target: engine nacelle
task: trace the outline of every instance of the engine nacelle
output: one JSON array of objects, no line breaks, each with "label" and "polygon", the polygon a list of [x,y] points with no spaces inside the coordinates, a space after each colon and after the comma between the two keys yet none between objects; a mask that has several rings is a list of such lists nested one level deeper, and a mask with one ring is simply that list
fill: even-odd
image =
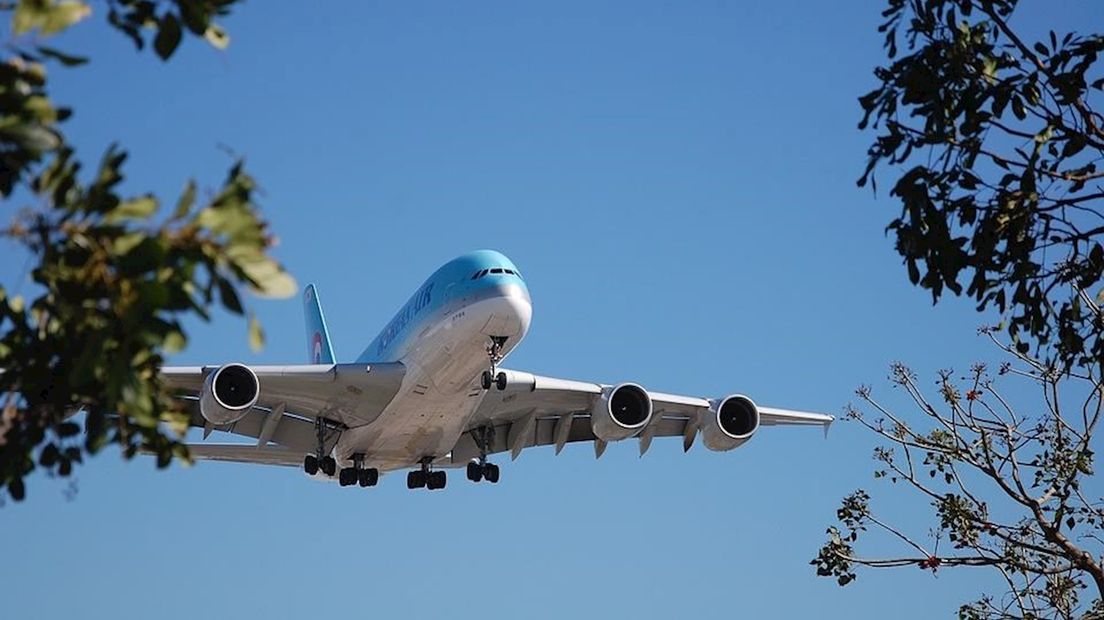
[{"label": "engine nacelle", "polygon": [[601,395],[592,407],[591,418],[593,432],[600,439],[607,442],[621,440],[635,435],[647,426],[653,413],[652,401],[646,390],[637,384],[623,383],[616,386],[604,388]]},{"label": "engine nacelle", "polygon": [[248,367],[242,364],[233,363],[222,366],[207,376],[204,382],[199,401],[201,414],[209,422],[215,425],[226,425],[236,422],[246,415],[257,402],[259,395],[259,382],[255,373]]},{"label": "engine nacelle", "polygon": [[708,414],[703,422],[702,429],[703,442],[708,449],[715,451],[726,451],[736,448],[750,439],[759,428],[760,420],[758,408],[750,398],[742,395],[732,395],[712,403]]}]

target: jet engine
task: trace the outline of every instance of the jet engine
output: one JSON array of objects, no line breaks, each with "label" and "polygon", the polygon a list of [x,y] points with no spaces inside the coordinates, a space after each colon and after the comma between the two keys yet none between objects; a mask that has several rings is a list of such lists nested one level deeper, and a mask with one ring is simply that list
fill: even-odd
[{"label": "jet engine", "polygon": [[255,373],[244,364],[232,363],[221,366],[207,376],[204,382],[199,401],[201,415],[209,422],[215,425],[226,425],[236,422],[246,415],[257,402],[259,395],[259,382]]},{"label": "jet engine", "polygon": [[759,427],[760,419],[758,408],[752,400],[742,395],[732,395],[717,401],[713,401],[702,427],[703,442],[708,449],[715,451],[726,451],[738,447],[750,439]]},{"label": "jet engine", "polygon": [[651,398],[641,386],[631,383],[623,383],[616,386],[604,388],[592,408],[591,415],[592,428],[595,435],[600,439],[607,442],[621,440],[637,434],[649,423],[653,410]]}]

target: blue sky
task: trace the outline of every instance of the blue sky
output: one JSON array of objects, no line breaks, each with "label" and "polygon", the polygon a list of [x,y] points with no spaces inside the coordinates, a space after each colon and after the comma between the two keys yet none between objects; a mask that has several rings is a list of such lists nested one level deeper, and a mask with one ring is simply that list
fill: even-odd
[{"label": "blue sky", "polygon": [[[710,396],[743,391],[762,404],[839,413],[859,384],[871,384],[892,404],[905,404],[884,380],[889,362],[904,359],[933,382],[935,370],[995,357],[974,329],[987,320],[961,299],[932,308],[928,294],[910,286],[883,228],[896,211],[891,201],[855,186],[871,136],[859,133],[857,96],[873,87],[871,68],[882,60],[878,2],[786,3],[396,2],[246,4],[225,22],[233,42],[224,54],[189,40],[167,66],[103,26],[105,8],[54,44],[94,58],[84,69],[52,71],[54,98],[77,109],[65,130],[90,164],[114,140],[130,149],[127,188],[172,200],[191,176],[214,188],[230,163],[223,147],[243,155],[264,189],[261,203],[281,241],[276,253],[301,283],[317,282],[339,359],[353,359],[422,280],[442,262],[471,249],[489,247],[506,252],[525,274],[535,303],[532,329],[507,366],[560,377],[607,381],[634,380],[656,390]],[[35,477],[26,503],[0,508],[7,615],[50,618],[96,610],[121,618],[367,616],[634,616],[901,617],[948,616],[987,583],[978,573],[867,573],[843,590],[808,567],[843,494],[872,485],[871,438],[853,425],[839,423],[827,441],[814,429],[765,429],[741,450],[715,455],[698,446],[684,456],[676,440],[658,441],[642,460],[633,441],[615,445],[597,463],[589,446],[532,450],[504,466],[499,486],[473,485],[454,474],[445,493],[409,492],[398,475],[367,491],[316,483],[291,470],[215,463],[156,472],[150,460],[123,461],[110,450],[78,470],[76,499],[66,499],[68,482]],[[249,352],[244,321],[226,316],[190,325],[190,346],[174,363],[298,363],[306,358],[300,302],[252,300],[270,337],[262,354]],[[1034,3],[1017,15],[1021,24],[1083,27],[1100,21],[1090,3]],[[18,250],[2,246],[0,281],[28,293]],[[878,506],[924,530],[917,505],[883,490]]]}]

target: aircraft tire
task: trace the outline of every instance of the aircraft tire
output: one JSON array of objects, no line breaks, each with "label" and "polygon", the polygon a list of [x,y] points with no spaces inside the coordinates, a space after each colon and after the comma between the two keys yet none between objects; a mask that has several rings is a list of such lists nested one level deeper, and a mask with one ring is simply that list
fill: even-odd
[{"label": "aircraft tire", "polygon": [[484,465],[483,477],[489,482],[493,484],[498,483],[500,473],[499,468],[496,464],[488,463]]}]

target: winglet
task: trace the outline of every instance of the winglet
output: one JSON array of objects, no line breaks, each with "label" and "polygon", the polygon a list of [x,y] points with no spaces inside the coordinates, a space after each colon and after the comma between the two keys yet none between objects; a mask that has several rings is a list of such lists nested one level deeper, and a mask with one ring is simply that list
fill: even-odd
[{"label": "winglet", "polygon": [[823,425],[825,439],[827,439],[829,430],[832,424],[835,420],[835,416],[829,416],[828,421]]},{"label": "winglet", "polygon": [[314,284],[309,284],[304,291],[303,299],[308,351],[308,360],[314,364],[332,364],[336,362],[318,294]]}]

